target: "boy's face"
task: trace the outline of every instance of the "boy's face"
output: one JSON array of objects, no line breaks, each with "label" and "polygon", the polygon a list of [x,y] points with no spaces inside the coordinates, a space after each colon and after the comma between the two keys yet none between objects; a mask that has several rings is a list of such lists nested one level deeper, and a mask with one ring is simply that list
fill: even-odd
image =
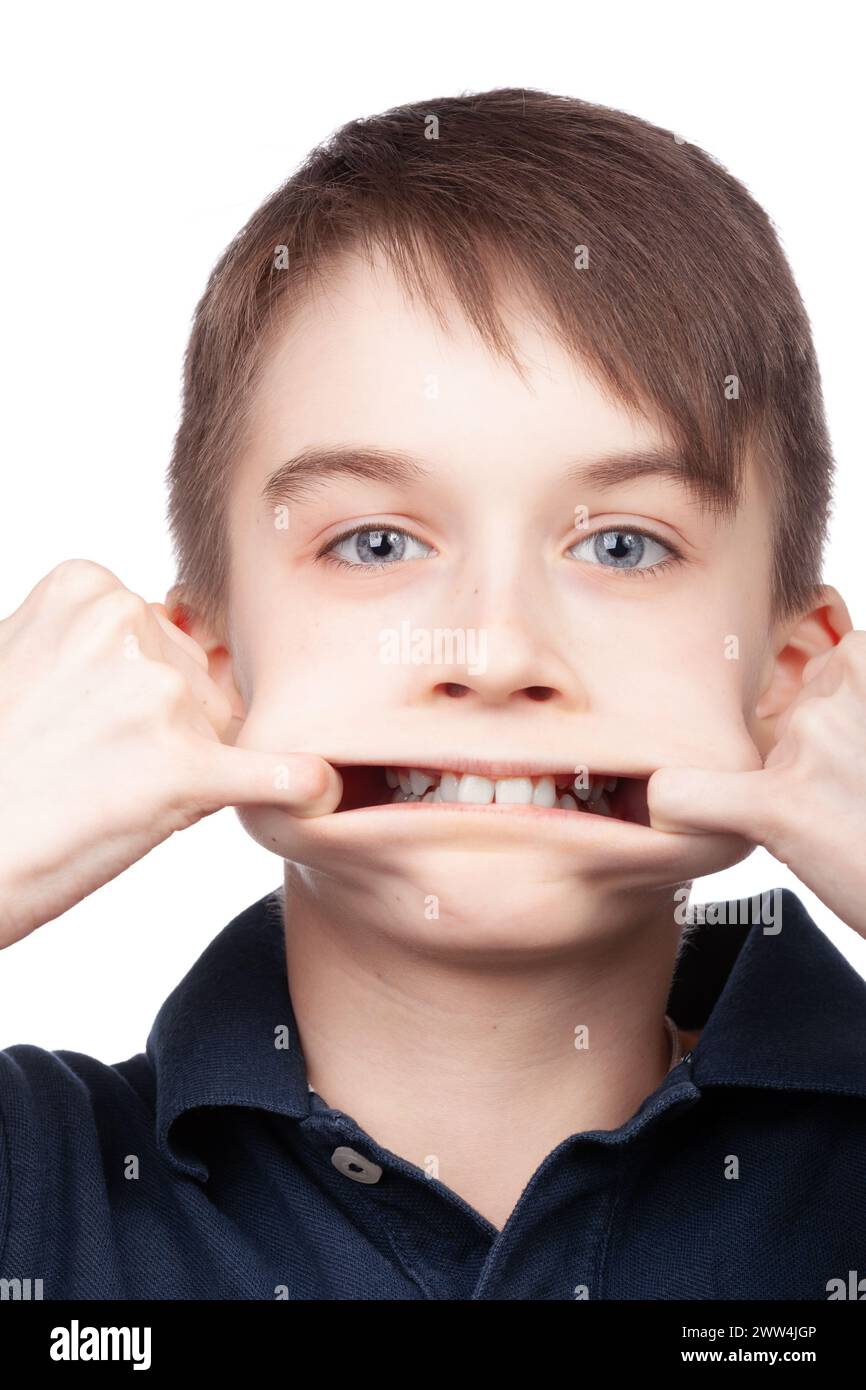
[{"label": "boy's face", "polygon": [[[663,764],[757,770],[763,731],[753,709],[773,670],[768,590],[771,514],[756,475],[734,522],[713,518],[678,481],[651,473],[613,484],[579,480],[574,470],[616,453],[665,446],[663,431],[628,414],[524,316],[508,320],[532,380],[527,388],[506,362],[495,360],[454,308],[446,334],[421,305],[408,302],[383,259],[374,268],[349,257],[297,314],[269,361],[257,405],[254,441],[235,472],[230,508],[232,566],[227,661],[217,674],[247,719],[237,745],[274,752],[311,751],[338,765],[434,768],[486,759],[645,778]],[[448,809],[440,805],[394,805],[302,821],[268,807],[241,813],[246,828],[265,847],[349,887],[416,904],[420,931],[426,894],[444,895],[454,912],[519,923],[529,913],[567,901],[571,917],[614,896],[676,884],[735,863],[751,848],[735,837],[673,835],[588,813]],[[406,477],[319,470],[281,505],[277,496],[260,495],[273,471],[303,451],[351,447],[411,454],[421,465]],[[411,637],[422,643],[439,629],[465,635],[465,663],[412,662]],[[632,569],[623,562],[622,537],[612,559],[595,532],[651,533]],[[405,635],[388,652],[387,632]],[[375,528],[401,534],[383,542]]]}]

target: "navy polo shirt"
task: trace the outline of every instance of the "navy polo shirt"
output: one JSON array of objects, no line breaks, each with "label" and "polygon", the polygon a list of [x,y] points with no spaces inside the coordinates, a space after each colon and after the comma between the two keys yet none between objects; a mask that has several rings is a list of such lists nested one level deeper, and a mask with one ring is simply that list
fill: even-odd
[{"label": "navy polo shirt", "polygon": [[160,1009],[144,1051],[113,1066],[77,1052],[19,1044],[0,1051],[0,1279],[0,1297],[15,1297],[16,1280],[41,1280],[44,1299],[610,1300],[829,1299],[833,1281],[866,1274],[866,984],[788,890],[782,890],[782,930],[775,934],[746,918],[749,902],[725,904],[723,922],[698,926],[677,961],[667,1010],[680,1028],[703,1030],[697,1045],[618,1129],[578,1132],[560,1143],[536,1169],[501,1233],[442,1181],[390,1150],[311,1091],[289,998],[279,888],[245,910],[219,933]]}]

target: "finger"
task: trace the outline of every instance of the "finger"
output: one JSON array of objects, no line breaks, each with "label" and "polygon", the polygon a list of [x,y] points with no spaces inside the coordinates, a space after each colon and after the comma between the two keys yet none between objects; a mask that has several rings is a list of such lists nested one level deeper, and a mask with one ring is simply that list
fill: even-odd
[{"label": "finger", "polygon": [[209,669],[209,663],[207,655],[198,642],[172,622],[163,603],[150,603],[149,605],[162,629],[171,639],[178,646],[205,670]]},{"label": "finger", "polygon": [[801,672],[801,677],[804,685],[808,682],[812,681],[827,664],[832,657],[836,648],[832,647],[826,651],[818,654],[806,662]]},{"label": "finger", "polygon": [[723,772],[692,768],[660,768],[648,779],[647,792],[651,828],[680,833],[733,833],[757,843],[764,843],[771,830],[770,812],[773,805],[774,787],[773,774],[765,769],[742,772]]},{"label": "finger", "polygon": [[208,673],[208,663],[207,656],[193,639],[173,627],[169,619],[164,616],[164,606],[159,604],[149,604],[161,629],[171,640],[171,648],[164,653],[164,660],[179,669],[186,678],[194,698],[217,735],[222,739],[233,718],[230,700]]},{"label": "finger", "polygon": [[265,805],[280,807],[303,819],[333,813],[341,800],[343,788],[342,779],[336,769],[317,755],[304,753],[274,754],[216,743],[203,761],[198,791],[211,809],[227,806]]},{"label": "finger", "polygon": [[778,745],[788,728],[794,713],[808,701],[818,697],[825,697],[836,692],[843,679],[844,669],[839,661],[833,659],[836,647],[807,661],[801,672],[802,686],[775,721],[774,730],[774,743]]}]

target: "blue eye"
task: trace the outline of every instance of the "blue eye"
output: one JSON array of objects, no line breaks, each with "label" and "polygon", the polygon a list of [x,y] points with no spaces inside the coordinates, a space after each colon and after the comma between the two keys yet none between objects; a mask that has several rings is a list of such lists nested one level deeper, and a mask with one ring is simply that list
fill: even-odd
[{"label": "blue eye", "polygon": [[432,549],[410,533],[384,524],[376,524],[355,529],[335,538],[320,554],[320,558],[348,568],[380,568],[403,560],[421,558],[433,553]]},{"label": "blue eye", "polygon": [[[628,575],[639,573],[644,576],[654,573],[683,558],[678,551],[647,532],[622,528],[613,528],[608,530],[601,530],[584,537],[567,551],[576,558],[605,567],[622,571]],[[574,554],[582,547],[589,547],[590,554]]]},{"label": "blue eye", "polygon": [[[572,546],[567,553],[582,561],[619,571],[628,576],[650,577],[685,558],[675,548],[648,532],[623,528],[596,531],[586,536]],[[344,568],[369,571],[384,568],[402,561],[428,557],[436,552],[410,532],[381,523],[351,529],[334,539],[316,557]],[[581,548],[587,547],[591,553],[580,554]]]}]

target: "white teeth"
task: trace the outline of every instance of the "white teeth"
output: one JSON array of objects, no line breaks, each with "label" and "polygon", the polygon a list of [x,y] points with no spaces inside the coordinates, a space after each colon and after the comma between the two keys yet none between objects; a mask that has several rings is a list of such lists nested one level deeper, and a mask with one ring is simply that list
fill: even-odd
[{"label": "white teeth", "polygon": [[456,775],[450,772],[446,772],[442,774],[440,781],[440,791],[442,800],[448,802],[458,802],[459,779]]},{"label": "white teeth", "polygon": [[489,779],[471,774],[464,774],[460,779],[457,799],[459,803],[470,804],[489,804],[494,800],[495,786],[494,782]]},{"label": "white teeth", "polygon": [[556,792],[554,778],[547,776],[540,777],[535,786],[532,797],[532,804],[538,807],[551,808],[556,805]]},{"label": "white teeth", "polygon": [[578,785],[578,778],[586,779],[585,772],[577,775],[564,773],[534,777],[506,777],[494,779],[473,774],[439,773],[428,769],[387,767],[385,771],[386,784],[393,792],[391,800],[395,802],[416,801],[485,805],[493,803],[504,805],[528,805],[572,811],[584,810],[595,814],[612,815],[607,793],[616,789],[619,779],[615,777],[600,778],[594,774],[590,776],[588,786]]},{"label": "white teeth", "polygon": [[435,778],[423,772],[411,768],[409,775],[410,785],[412,794],[419,797],[423,797],[424,793],[434,784]]},{"label": "white teeth", "polygon": [[532,803],[533,791],[532,779],[528,778],[509,778],[497,780],[495,784],[495,800],[497,804],[524,804],[528,805]]}]

